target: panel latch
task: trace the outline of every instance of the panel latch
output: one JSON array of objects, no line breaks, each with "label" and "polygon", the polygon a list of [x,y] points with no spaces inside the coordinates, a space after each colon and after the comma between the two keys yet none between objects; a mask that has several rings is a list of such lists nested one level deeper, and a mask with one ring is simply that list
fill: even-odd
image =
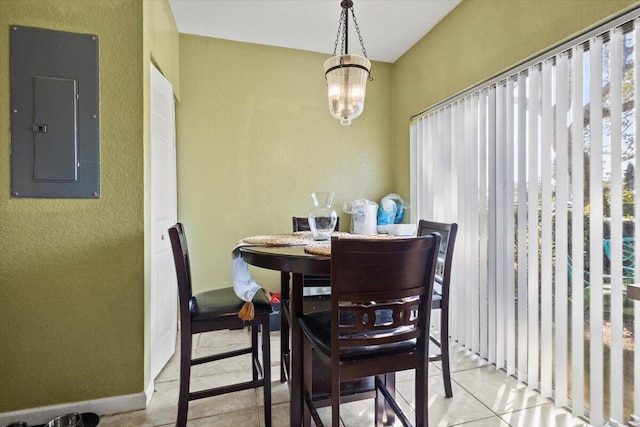
[{"label": "panel latch", "polygon": [[48,133],[48,128],[47,124],[33,124],[32,131],[32,132],[36,133]]}]

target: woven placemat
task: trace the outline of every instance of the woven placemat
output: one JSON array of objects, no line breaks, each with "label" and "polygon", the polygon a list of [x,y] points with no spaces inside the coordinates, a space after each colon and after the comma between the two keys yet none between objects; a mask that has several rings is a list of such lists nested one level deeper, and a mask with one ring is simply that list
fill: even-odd
[{"label": "woven placemat", "polygon": [[388,234],[360,234],[342,233],[338,233],[341,239],[381,239],[379,240],[399,238],[399,236]]},{"label": "woven placemat", "polygon": [[288,246],[305,245],[313,242],[312,236],[296,235],[262,235],[258,236],[253,236],[242,239],[244,243],[269,246]]},{"label": "woven placemat", "polygon": [[331,241],[325,241],[323,242],[318,242],[306,245],[303,250],[307,253],[317,255],[330,256],[331,252]]},{"label": "woven placemat", "polygon": [[[352,239],[356,240],[373,239],[379,240],[394,239],[399,237],[397,236],[386,234],[354,234],[338,232],[331,235],[338,235],[342,239]],[[304,251],[311,254],[327,256],[331,255],[331,241],[324,241],[322,242],[316,242],[309,244],[305,245]]]}]

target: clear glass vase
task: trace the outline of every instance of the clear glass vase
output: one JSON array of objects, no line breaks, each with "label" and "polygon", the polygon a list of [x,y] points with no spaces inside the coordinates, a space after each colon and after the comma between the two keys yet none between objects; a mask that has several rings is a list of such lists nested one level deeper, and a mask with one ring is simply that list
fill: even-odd
[{"label": "clear glass vase", "polygon": [[331,207],[334,196],[334,192],[315,192],[311,194],[314,204],[314,208],[309,212],[308,217],[309,226],[315,240],[326,240],[330,239],[331,235],[335,228],[337,220],[337,212]]}]

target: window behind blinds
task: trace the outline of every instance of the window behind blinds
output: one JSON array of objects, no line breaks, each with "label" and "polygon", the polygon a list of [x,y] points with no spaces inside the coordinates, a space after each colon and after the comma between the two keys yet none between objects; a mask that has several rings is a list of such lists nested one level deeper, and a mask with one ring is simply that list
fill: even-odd
[{"label": "window behind blinds", "polygon": [[640,133],[640,118],[636,104],[640,96],[640,26],[638,9],[551,52],[426,111],[412,122],[413,203],[419,218],[460,223],[452,280],[450,330],[453,339],[561,405],[571,407],[574,415],[588,417],[594,425],[602,425],[607,418],[626,421],[632,413],[640,413],[640,355],[634,351],[639,347],[640,309],[625,297],[627,284],[640,281],[634,266],[640,264],[640,251],[635,251],[640,232],[634,225],[640,214],[640,203],[634,203],[640,183],[636,138]]}]

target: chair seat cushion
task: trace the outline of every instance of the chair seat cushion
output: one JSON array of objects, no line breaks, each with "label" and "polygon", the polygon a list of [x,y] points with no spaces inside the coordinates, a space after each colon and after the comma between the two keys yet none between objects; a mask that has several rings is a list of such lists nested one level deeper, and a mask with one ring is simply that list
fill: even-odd
[{"label": "chair seat cushion", "polygon": [[[303,332],[317,349],[328,357],[331,357],[331,313],[328,311],[303,314],[299,319]],[[414,351],[416,348],[416,340],[412,339],[396,343],[390,344],[361,347],[350,347],[341,349],[340,358],[345,361],[358,358],[371,358],[393,353]],[[359,332],[344,334],[355,338],[363,334]],[[353,323],[352,319],[341,319],[341,324],[348,324]]]},{"label": "chair seat cushion", "polygon": [[[232,287],[225,288],[207,291],[192,296],[190,302],[190,307],[191,317],[193,322],[219,319],[226,316],[237,316],[239,311],[245,303],[235,293]],[[272,309],[270,304],[264,292],[260,289],[253,298],[253,302],[255,311],[255,315],[271,313]]]}]

